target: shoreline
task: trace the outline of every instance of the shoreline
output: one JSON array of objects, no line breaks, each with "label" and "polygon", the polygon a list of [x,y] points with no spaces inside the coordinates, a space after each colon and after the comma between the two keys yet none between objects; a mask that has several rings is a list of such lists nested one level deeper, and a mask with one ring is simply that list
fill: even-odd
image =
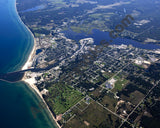
[{"label": "shoreline", "polygon": [[[30,82],[29,79],[26,78],[26,73],[25,73],[23,78],[22,81],[24,81],[32,90],[33,88],[34,93],[35,91],[36,93],[41,99],[45,105],[47,109],[51,116],[58,128],[62,128],[61,127],[52,113],[44,99],[41,93],[37,87],[33,82],[34,81]],[[15,0],[15,9],[17,14],[18,14],[20,22],[25,26],[32,36],[34,40],[33,48],[32,49],[30,55],[29,55],[27,60],[23,66],[22,66],[21,70],[29,69],[27,68],[30,67],[32,64],[33,63],[32,60],[36,51],[36,40],[33,34],[28,27],[24,24],[19,15],[16,4],[17,4],[17,1]]]}]

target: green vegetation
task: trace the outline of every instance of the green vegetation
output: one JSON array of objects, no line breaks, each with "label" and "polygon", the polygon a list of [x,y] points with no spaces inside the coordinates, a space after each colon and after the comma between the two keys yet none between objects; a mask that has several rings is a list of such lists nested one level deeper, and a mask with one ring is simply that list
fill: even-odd
[{"label": "green vegetation", "polygon": [[[151,51],[150,53],[146,50],[131,48],[124,49],[105,47],[101,50],[103,45],[97,45],[94,50],[89,50],[88,54],[86,49],[94,46],[90,44],[86,44],[84,49],[84,55],[80,54],[76,55],[76,60],[68,59],[70,55],[74,55],[75,41],[66,41],[59,32],[70,29],[78,33],[90,34],[94,28],[108,32],[114,28],[122,19],[125,15],[123,10],[125,8],[127,12],[136,16],[136,23],[147,18],[150,21],[146,24],[140,25],[131,24],[121,35],[121,36],[141,41],[142,42],[148,38],[160,40],[159,32],[159,9],[155,8],[149,9],[151,4],[154,8],[156,4],[147,0],[144,7],[143,2],[135,1],[131,4],[115,6],[107,9],[100,7],[101,5],[105,6],[110,4],[117,3],[117,0],[108,1],[102,0],[97,1],[97,4],[91,4],[85,1],[75,0],[27,0],[31,3],[28,7],[24,7],[26,1],[17,0],[22,4],[18,5],[21,11],[41,5],[45,5],[45,8],[40,10],[32,11],[25,13],[20,13],[22,20],[30,29],[36,37],[41,36],[40,41],[45,40],[49,44],[45,50],[44,56],[46,55],[44,65],[47,65],[55,59],[58,65],[61,57],[67,60],[58,70],[51,73],[44,73],[42,77],[48,77],[49,82],[41,80],[43,83],[38,83],[37,87],[41,90],[45,88],[50,91],[48,95],[44,96],[45,100],[53,113],[57,115],[65,112],[69,109],[72,108],[69,112],[64,114],[63,119],[60,121],[63,126],[69,128],[77,127],[82,128],[87,127],[91,128],[95,127],[97,128],[118,127],[121,122],[120,120],[104,108],[105,107],[124,118],[133,110],[133,105],[137,105],[142,100],[153,85],[151,84],[158,82],[160,77],[160,64],[148,66],[133,64],[129,64],[131,59],[132,60],[141,55],[145,61],[149,59],[147,55],[155,56],[156,58],[160,58],[160,56]],[[160,104],[155,104],[160,97],[147,99],[143,104],[146,105],[140,107],[147,107],[141,111],[140,115],[146,114],[147,108],[150,112],[154,111],[151,115],[155,115],[157,111],[156,109]],[[114,88],[108,91],[104,88],[106,83],[105,81],[109,79],[119,71],[122,71],[114,77],[115,83],[113,79]],[[83,93],[88,95],[96,101],[91,101],[87,99],[81,100],[84,96],[75,88],[79,88]],[[132,121],[133,119],[134,113],[130,117]],[[50,39],[56,36],[55,40]],[[41,46],[46,46],[41,42]],[[123,126],[129,127],[128,125],[124,124]],[[140,120],[139,116],[136,120]],[[62,122],[66,120],[66,124]],[[160,93],[157,92],[158,96]]]},{"label": "green vegetation", "polygon": [[45,28],[32,28],[31,30],[35,32],[33,33],[44,34],[49,35],[50,33],[50,31]]},{"label": "green vegetation", "polygon": [[118,77],[120,76],[115,76],[116,81],[117,80],[113,89],[111,90],[114,92],[120,91],[126,86],[129,81],[123,78]]},{"label": "green vegetation", "polygon": [[110,21],[110,17],[114,14],[110,13],[97,13],[89,15],[84,19],[86,20],[81,23],[83,24],[78,24],[72,25],[69,27],[73,30],[72,31],[79,33],[86,32],[84,33],[91,34],[93,29],[97,29],[97,28],[101,30],[108,30],[108,28],[106,24],[106,21],[110,22],[108,21]]},{"label": "green vegetation", "polygon": [[70,27],[74,32],[79,33],[86,32],[86,29],[88,32],[88,29],[84,27],[80,27],[72,26]]},{"label": "green vegetation", "polygon": [[52,110],[54,111],[56,115],[61,114],[63,113],[79,101],[83,98],[82,94],[70,86],[66,85],[62,83],[57,83],[59,84],[52,85],[49,89],[49,97],[48,95],[46,99],[47,101],[47,102]]},{"label": "green vegetation", "polygon": [[109,18],[113,15],[115,14],[113,13],[96,13],[89,15],[90,18],[97,19],[103,19],[103,21],[110,21]]},{"label": "green vegetation", "polygon": [[103,76],[107,79],[111,78],[108,76],[109,75],[104,74]]},{"label": "green vegetation", "polygon": [[134,63],[133,65],[134,65],[139,68],[141,69],[142,68],[143,69],[144,68],[142,65],[138,65]]},{"label": "green vegetation", "polygon": [[44,77],[45,79],[47,75],[48,77],[49,73],[44,73],[44,75],[43,73]]},{"label": "green vegetation", "polygon": [[35,37],[39,37],[43,34],[36,33],[34,33]]},{"label": "green vegetation", "polygon": [[107,79],[112,78],[110,77],[114,74],[108,72],[104,72],[102,75]]}]

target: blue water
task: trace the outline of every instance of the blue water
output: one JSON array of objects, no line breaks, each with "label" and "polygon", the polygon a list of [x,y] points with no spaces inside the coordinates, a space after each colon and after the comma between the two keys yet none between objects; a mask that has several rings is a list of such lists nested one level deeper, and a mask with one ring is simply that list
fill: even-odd
[{"label": "blue water", "polygon": [[[1,81],[0,82],[0,128],[56,128],[53,124],[54,122],[51,118],[46,109],[41,108],[40,104],[41,100],[40,99],[26,84],[22,82],[14,83],[9,83]],[[0,73],[2,73],[14,71],[21,69],[21,68],[27,59],[33,47],[33,38],[30,33],[21,22],[16,12],[15,5],[15,0],[0,0],[0,16],[1,14],[0,23]],[[39,113],[33,113],[33,108],[39,111],[37,112]]]},{"label": "blue water", "polygon": [[94,39],[94,43],[95,45],[99,45],[102,40],[107,40],[105,41],[110,42],[111,39],[114,42],[110,43],[110,45],[115,44],[119,45],[123,44],[127,45],[131,45],[138,48],[151,50],[156,49],[160,49],[160,46],[159,45],[151,44],[143,44],[139,42],[137,42],[133,40],[119,37],[119,38],[114,39],[110,38],[109,33],[110,32],[104,32],[97,29],[93,29],[92,32],[92,34],[80,33],[73,32],[71,29],[61,32],[63,33],[67,36],[65,37],[78,41],[81,39],[85,38],[89,38],[90,37]]},{"label": "blue water", "polygon": [[36,55],[37,55],[43,51],[41,49],[37,49],[36,51]]}]

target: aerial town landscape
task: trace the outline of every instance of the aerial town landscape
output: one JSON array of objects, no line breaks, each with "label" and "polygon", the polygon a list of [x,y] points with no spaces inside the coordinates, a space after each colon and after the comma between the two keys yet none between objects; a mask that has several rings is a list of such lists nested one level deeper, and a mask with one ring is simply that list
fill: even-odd
[{"label": "aerial town landscape", "polygon": [[[34,34],[35,44],[30,61],[24,69],[45,69],[34,72],[30,71],[26,72],[23,80],[32,85],[40,94],[49,108],[59,125],[64,128],[92,128],[133,128],[131,127],[158,128],[160,125],[160,111],[159,107],[160,103],[160,47],[159,45],[160,39],[159,33],[160,27],[158,27],[160,18],[155,18],[159,10],[156,8],[160,7],[160,2],[155,0],[151,4],[149,0],[146,0],[146,6],[142,7],[142,3],[137,0],[113,0],[112,2],[103,0],[74,0],[70,1],[66,0],[22,0],[17,0],[17,6],[19,14],[22,20],[32,32]],[[102,41],[111,40],[107,32],[113,30],[117,24],[121,23],[121,21],[128,13],[135,19],[123,32],[119,33],[119,38],[110,44],[100,43]],[[149,13],[150,9],[148,6],[154,6],[156,3],[155,14]],[[100,39],[96,33],[100,31],[101,35]],[[126,43],[134,41],[128,44]]]}]

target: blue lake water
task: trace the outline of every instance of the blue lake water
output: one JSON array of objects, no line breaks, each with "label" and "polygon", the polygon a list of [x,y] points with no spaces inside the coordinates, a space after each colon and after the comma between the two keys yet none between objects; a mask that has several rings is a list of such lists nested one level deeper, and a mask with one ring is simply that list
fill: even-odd
[{"label": "blue lake water", "polygon": [[73,32],[71,29],[68,29],[68,30],[61,32],[64,33],[66,37],[74,40],[79,41],[79,40],[84,38],[88,38],[90,37],[94,39],[94,43],[97,45],[99,45],[102,40],[107,40],[105,41],[110,42],[111,39],[114,42],[110,43],[111,45],[114,44],[120,45],[123,44],[127,45],[131,45],[138,48],[146,49],[151,50],[156,49],[160,49],[160,45],[150,44],[143,44],[139,42],[137,42],[133,40],[124,38],[119,38],[121,37],[114,39],[110,38],[109,33],[110,32],[104,32],[97,29],[93,29],[92,32],[92,34],[80,33]]},{"label": "blue lake water", "polygon": [[[14,83],[9,83],[1,81],[0,82],[0,128],[55,128],[54,123],[46,109],[41,108],[40,104],[41,100],[26,84],[22,82]],[[13,71],[20,70],[26,61],[33,47],[33,38],[31,34],[20,20],[16,12],[15,4],[15,0],[0,0],[0,16],[1,14],[0,23],[0,73],[10,72]],[[33,111],[30,111],[34,109],[33,108],[38,110],[38,113],[34,115]]]}]

